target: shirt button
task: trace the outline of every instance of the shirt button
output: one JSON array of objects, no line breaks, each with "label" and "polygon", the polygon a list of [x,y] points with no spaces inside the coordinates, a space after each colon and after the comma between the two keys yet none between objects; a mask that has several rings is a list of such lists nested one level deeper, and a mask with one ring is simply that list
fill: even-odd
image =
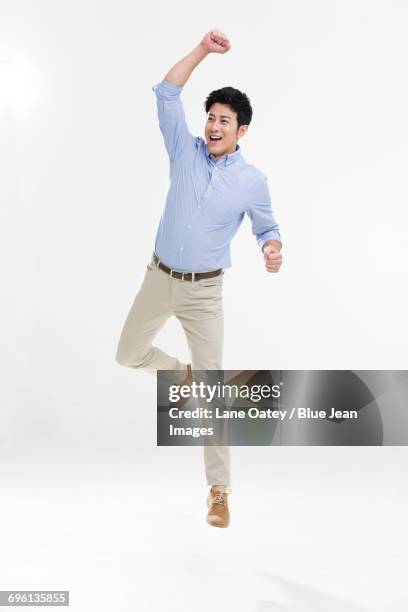
[{"label": "shirt button", "polygon": [[201,209],[202,208],[201,205],[198,205],[198,209]]},{"label": "shirt button", "polygon": [[180,248],[181,252],[183,250],[183,246],[181,246]]},{"label": "shirt button", "polygon": [[187,228],[190,229],[191,229],[191,225],[188,225]]},{"label": "shirt button", "polygon": [[212,185],[209,185],[209,189],[212,189]]}]

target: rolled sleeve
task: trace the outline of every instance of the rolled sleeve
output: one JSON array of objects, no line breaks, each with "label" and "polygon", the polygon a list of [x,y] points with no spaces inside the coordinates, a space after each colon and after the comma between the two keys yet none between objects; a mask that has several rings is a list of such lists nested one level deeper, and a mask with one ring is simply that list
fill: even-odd
[{"label": "rolled sleeve", "polygon": [[196,140],[189,132],[185,117],[183,105],[180,97],[183,87],[166,81],[162,81],[151,87],[157,98],[157,107],[159,126],[162,133],[167,152],[171,160],[176,159],[190,140]]},{"label": "rolled sleeve", "polygon": [[271,200],[267,181],[267,177],[263,176],[260,182],[255,185],[252,201],[253,202],[246,211],[252,223],[252,232],[255,236],[258,244],[261,249],[267,240],[279,240],[282,244],[281,236],[279,230],[279,226],[275,219],[272,211]]}]

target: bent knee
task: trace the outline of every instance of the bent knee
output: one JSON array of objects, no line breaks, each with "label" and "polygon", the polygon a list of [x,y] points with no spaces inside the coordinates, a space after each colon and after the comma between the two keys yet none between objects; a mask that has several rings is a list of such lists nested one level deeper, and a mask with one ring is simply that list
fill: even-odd
[{"label": "bent knee", "polygon": [[119,345],[116,355],[115,359],[118,364],[125,367],[138,368],[143,368],[145,360],[146,354],[145,352],[130,352],[125,350]]}]

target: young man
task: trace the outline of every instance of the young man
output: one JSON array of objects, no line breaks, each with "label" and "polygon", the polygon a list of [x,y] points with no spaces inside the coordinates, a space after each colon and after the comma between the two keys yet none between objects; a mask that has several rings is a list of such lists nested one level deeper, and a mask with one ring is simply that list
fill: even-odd
[{"label": "young man", "polygon": [[[252,109],[247,95],[229,86],[210,93],[205,104],[207,115],[204,138],[191,136],[186,123],[180,93],[192,72],[209,53],[223,54],[231,48],[224,32],[213,30],[206,34],[201,42],[169,71],[161,82],[153,87],[157,98],[159,124],[170,161],[170,185],[156,237],[154,253],[146,271],[144,281],[127,317],[119,343],[116,358],[119,364],[134,368],[143,368],[154,374],[159,370],[180,370],[180,383],[187,384],[192,382],[192,370],[221,370],[223,326],[222,289],[224,269],[231,266],[229,246],[245,215],[250,217],[254,234],[263,253],[266,271],[277,273],[282,263],[280,233],[272,213],[266,178],[259,170],[244,161],[238,141],[247,132],[252,116]],[[207,499],[208,508],[207,523],[219,527],[227,527],[229,523],[228,495],[231,491],[229,446],[204,446],[204,454],[207,484],[211,486]],[[192,359],[191,364],[185,364],[152,345],[152,340],[171,315],[178,317],[186,335]]]}]

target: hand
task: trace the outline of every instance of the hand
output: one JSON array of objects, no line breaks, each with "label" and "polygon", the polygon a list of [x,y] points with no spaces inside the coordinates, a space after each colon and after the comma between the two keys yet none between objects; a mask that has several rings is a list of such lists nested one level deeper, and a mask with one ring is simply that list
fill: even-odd
[{"label": "hand", "polygon": [[279,250],[275,247],[269,245],[264,248],[263,252],[266,270],[269,272],[278,272],[282,263],[282,256]]},{"label": "hand", "polygon": [[221,32],[220,30],[214,29],[207,33],[204,37],[201,43],[209,52],[219,53],[221,54],[225,53],[230,50],[231,46],[229,41],[225,33]]}]

